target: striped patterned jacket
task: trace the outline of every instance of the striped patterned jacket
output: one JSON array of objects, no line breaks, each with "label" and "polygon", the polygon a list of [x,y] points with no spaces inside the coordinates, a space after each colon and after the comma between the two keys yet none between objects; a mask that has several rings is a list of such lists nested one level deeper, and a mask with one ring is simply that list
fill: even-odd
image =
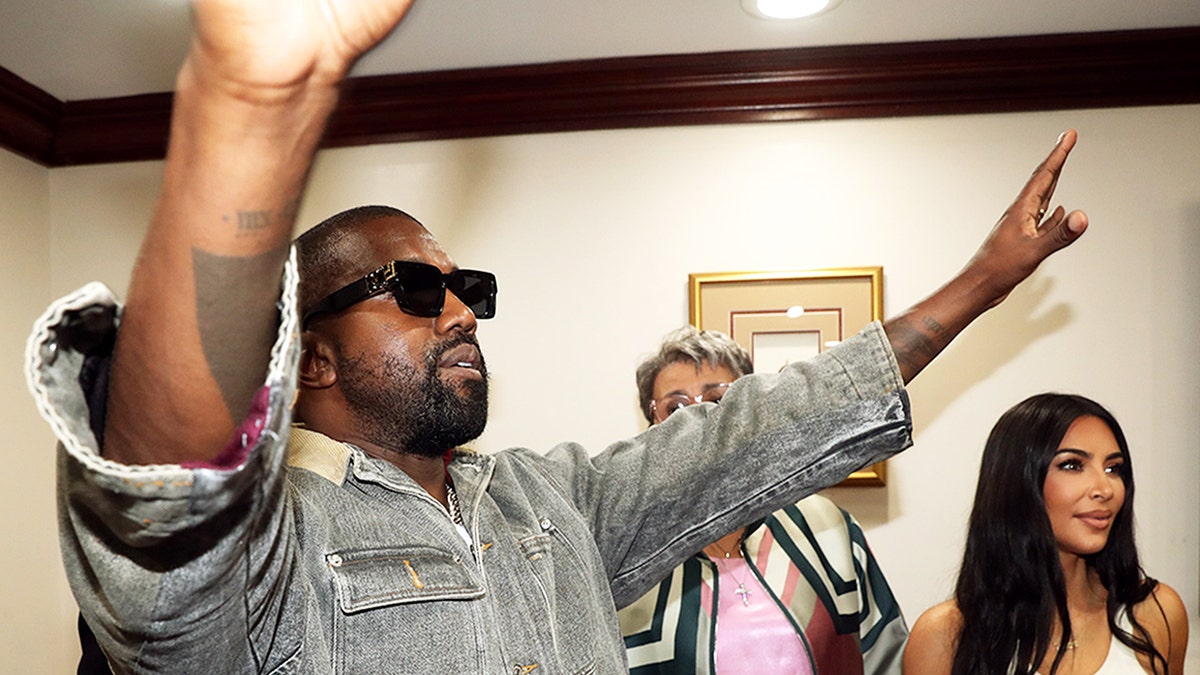
[{"label": "striped patterned jacket", "polygon": [[[772,514],[745,539],[742,552],[751,568],[795,627],[814,664],[817,675],[900,675],[903,650],[908,631],[897,603],[868,546],[858,521],[825,497],[814,495]],[[664,582],[618,613],[632,675],[688,674],[709,675],[714,671],[715,620],[716,566],[699,553],[674,570]]]}]

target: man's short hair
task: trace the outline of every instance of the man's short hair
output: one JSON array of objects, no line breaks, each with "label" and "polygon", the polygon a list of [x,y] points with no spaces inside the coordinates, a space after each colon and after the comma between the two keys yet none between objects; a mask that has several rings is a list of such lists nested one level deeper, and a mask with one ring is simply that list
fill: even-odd
[{"label": "man's short hair", "polygon": [[[348,264],[342,244],[349,237],[355,234],[358,227],[380,218],[399,217],[420,223],[408,213],[394,207],[383,205],[367,205],[348,209],[333,215],[301,234],[295,241],[297,250],[300,281],[299,296],[299,305],[302,315],[310,306],[350,281],[346,278]],[[387,261],[353,261],[357,266],[376,265]],[[361,274],[351,273],[356,278]]]},{"label": "man's short hair", "polygon": [[727,367],[737,379],[754,371],[750,353],[722,332],[710,330],[699,330],[691,326],[685,326],[666,335],[658,352],[640,365],[635,372],[641,410],[648,422],[653,423],[653,413],[652,408],[654,383],[661,371],[672,363],[692,363],[698,369],[707,364],[714,368]]}]

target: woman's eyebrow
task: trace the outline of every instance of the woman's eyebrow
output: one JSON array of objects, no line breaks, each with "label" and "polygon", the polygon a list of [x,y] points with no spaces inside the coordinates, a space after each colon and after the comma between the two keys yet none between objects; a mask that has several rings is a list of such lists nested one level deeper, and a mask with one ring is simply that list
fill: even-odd
[{"label": "woman's eyebrow", "polygon": [[[1066,454],[1076,456],[1087,459],[1093,458],[1093,453],[1082,449],[1074,448],[1062,448],[1055,452],[1055,457],[1061,454]],[[1124,452],[1118,451],[1110,454],[1105,457],[1106,461],[1117,459],[1124,459]]]}]

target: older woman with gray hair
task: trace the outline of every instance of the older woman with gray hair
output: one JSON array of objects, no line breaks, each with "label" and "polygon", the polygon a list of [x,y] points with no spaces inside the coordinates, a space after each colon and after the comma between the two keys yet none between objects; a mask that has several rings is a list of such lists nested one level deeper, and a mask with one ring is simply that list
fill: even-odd
[{"label": "older woman with gray hair", "polygon": [[660,374],[669,367],[679,364],[694,366],[697,370],[706,364],[728,370],[730,376],[724,387],[710,388],[713,393],[702,400],[716,403],[720,400],[717,391],[723,394],[729,382],[753,371],[753,364],[749,353],[725,334],[715,331],[701,331],[691,326],[686,326],[672,332],[665,337],[657,354],[643,362],[636,370],[636,380],[641,408],[648,422],[655,424],[665,419],[672,412],[688,404],[679,398],[680,392],[667,400],[671,407],[661,407],[655,396],[655,384]]},{"label": "older woman with gray hair", "polygon": [[[725,535],[683,563],[654,589],[618,613],[632,673],[774,673],[899,674],[907,629],[898,606],[855,518],[825,497],[815,495],[776,512],[763,521]],[[637,367],[636,378],[641,409],[650,425],[661,423],[676,411],[693,404],[718,404],[732,382],[754,370],[750,354],[725,334],[685,327],[668,334],[656,354]]]}]

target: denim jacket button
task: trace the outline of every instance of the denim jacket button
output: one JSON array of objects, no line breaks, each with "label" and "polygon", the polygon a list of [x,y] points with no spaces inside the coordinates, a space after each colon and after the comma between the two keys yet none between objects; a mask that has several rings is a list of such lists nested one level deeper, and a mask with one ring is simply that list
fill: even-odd
[{"label": "denim jacket button", "polygon": [[332,554],[327,557],[328,564],[333,567],[339,567],[342,565],[343,561],[342,557],[337,554]]},{"label": "denim jacket button", "polygon": [[542,529],[547,531],[551,529],[551,521],[547,518],[542,518],[539,523],[539,524]]}]

